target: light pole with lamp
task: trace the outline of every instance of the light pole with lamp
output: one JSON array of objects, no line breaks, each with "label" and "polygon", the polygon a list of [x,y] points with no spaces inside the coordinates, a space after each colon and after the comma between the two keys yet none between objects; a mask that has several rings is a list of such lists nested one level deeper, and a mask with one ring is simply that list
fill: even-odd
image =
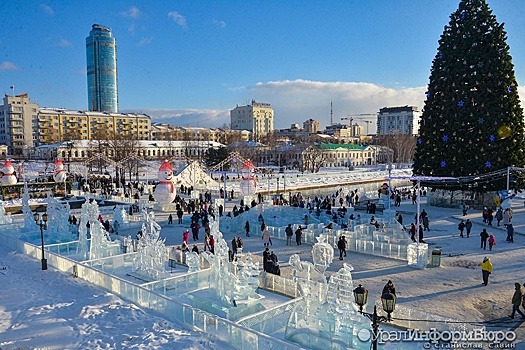
[{"label": "light pole with lamp", "polygon": [[396,299],[394,295],[390,293],[386,293],[381,296],[381,298],[383,309],[387,314],[387,317],[377,315],[377,308],[378,307],[374,306],[374,312],[371,314],[363,311],[363,307],[367,302],[367,296],[368,292],[360,283],[357,288],[353,291],[355,302],[360,308],[359,312],[370,320],[372,321],[372,336],[371,340],[372,344],[372,350],[378,350],[379,324],[386,321],[387,322],[391,320],[390,315],[395,309]]},{"label": "light pole with lamp", "polygon": [[393,165],[394,151],[395,150],[391,149],[388,152],[388,163],[387,167],[388,171],[388,209],[391,209],[391,195],[392,191],[391,184],[391,174]]},{"label": "light pole with lamp", "polygon": [[47,270],[47,261],[44,256],[44,240],[43,229],[48,220],[48,213],[44,213],[41,218],[39,214],[40,213],[35,212],[34,214],[34,218],[35,222],[39,225],[40,229],[41,237],[41,245],[42,253],[41,264],[42,270]]}]

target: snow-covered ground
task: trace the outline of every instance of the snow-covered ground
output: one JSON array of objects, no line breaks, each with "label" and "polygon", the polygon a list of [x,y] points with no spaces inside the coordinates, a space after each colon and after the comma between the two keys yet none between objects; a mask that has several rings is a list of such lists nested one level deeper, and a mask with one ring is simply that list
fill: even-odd
[{"label": "snow-covered ground", "polygon": [[24,255],[13,252],[0,245],[0,327],[0,350],[25,349],[184,349],[227,349],[227,346],[216,344],[206,338],[205,334],[194,332],[143,311],[136,306],[111,294],[98,289],[80,280],[50,268],[46,272],[40,269],[39,262]]},{"label": "snow-covered ground", "polygon": [[[466,217],[462,217],[459,210],[426,206],[424,198],[421,207],[429,213],[431,231],[424,234],[430,250],[438,248],[443,252],[441,267],[420,270],[407,267],[406,262],[350,252],[345,261],[354,265],[354,285],[363,284],[369,291],[369,301],[379,300],[382,288],[389,278],[396,284],[398,306],[418,311],[417,317],[432,320],[434,315],[470,323],[473,328],[485,326],[492,330],[516,331],[515,349],[525,349],[525,330],[520,319],[510,320],[511,302],[515,282],[525,283],[525,235],[516,235],[514,244],[505,242],[506,234],[502,228],[488,227],[481,221],[481,214],[473,211]],[[171,323],[146,313],[129,303],[51,268],[47,271],[40,271],[40,262],[15,253],[0,246],[0,265],[7,268],[0,273],[0,349],[116,349],[127,348],[152,349],[229,349],[228,345],[215,343],[204,335],[186,330],[183,326]],[[299,254],[305,261],[311,257],[310,245],[286,246],[286,242],[274,239],[272,248],[282,262],[286,262],[291,254]],[[166,240],[166,244],[180,244],[183,226],[167,224],[165,215],[157,215],[163,228],[161,234]],[[513,222],[517,232],[525,233],[525,208],[517,206],[524,198],[514,200],[515,209]],[[497,243],[493,251],[480,249],[479,234],[483,227],[496,236]],[[481,284],[481,271],[478,265],[485,256],[491,257],[494,270],[486,287]],[[260,236],[243,237],[245,250],[261,255],[263,247]],[[459,238],[457,226],[461,218],[469,218],[474,222],[471,238]],[[398,209],[408,224],[414,216],[416,206],[407,200]],[[336,258],[328,270],[330,274],[340,269],[343,263]],[[234,236],[230,234],[224,237],[228,242]],[[407,349],[401,343],[398,349]],[[403,318],[394,312],[393,317]],[[284,266],[283,275],[288,272]]]}]

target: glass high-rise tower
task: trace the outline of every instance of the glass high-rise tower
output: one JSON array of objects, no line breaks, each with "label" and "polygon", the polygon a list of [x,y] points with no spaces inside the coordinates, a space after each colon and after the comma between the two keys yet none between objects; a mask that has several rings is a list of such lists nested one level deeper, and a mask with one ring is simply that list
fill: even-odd
[{"label": "glass high-rise tower", "polygon": [[86,39],[87,71],[88,95],[88,107],[89,111],[97,111],[117,113],[118,109],[117,69],[116,48],[116,41],[111,32],[110,28],[96,24],[93,24],[89,35]]}]

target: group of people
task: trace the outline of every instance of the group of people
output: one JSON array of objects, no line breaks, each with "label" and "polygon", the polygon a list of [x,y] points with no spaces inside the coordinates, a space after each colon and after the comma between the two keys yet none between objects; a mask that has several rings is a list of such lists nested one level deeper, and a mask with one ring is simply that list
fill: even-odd
[{"label": "group of people", "polygon": [[263,267],[264,271],[270,273],[274,274],[279,275],[281,274],[280,267],[278,263],[278,259],[276,255],[273,251],[270,251],[269,248],[265,248],[263,252]]}]

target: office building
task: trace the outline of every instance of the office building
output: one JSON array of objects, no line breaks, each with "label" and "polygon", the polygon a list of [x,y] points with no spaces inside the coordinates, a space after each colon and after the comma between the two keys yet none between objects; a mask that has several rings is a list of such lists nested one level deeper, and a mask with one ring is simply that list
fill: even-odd
[{"label": "office building", "polygon": [[419,124],[421,117],[421,112],[419,112],[417,107],[413,106],[404,106],[400,107],[389,107],[381,108],[377,117],[377,135],[393,135],[397,134],[412,135],[418,134],[419,128]]},{"label": "office building", "polygon": [[250,105],[242,106],[238,106],[234,109],[230,111],[231,123],[231,130],[247,130],[252,132],[252,141],[260,141],[262,137],[274,130],[274,113],[273,109],[269,103],[260,103],[253,100]]},{"label": "office building", "polygon": [[112,34],[110,28],[96,24],[93,24],[89,35],[86,39],[87,73],[88,97],[88,111],[94,111],[116,113],[118,112],[117,64],[116,47],[116,41]]},{"label": "office building", "polygon": [[21,94],[14,96],[5,94],[3,101],[3,105],[0,106],[0,144],[5,144],[8,148],[8,154],[16,156],[24,156],[28,154],[30,149],[34,146],[38,136],[37,123],[37,117],[39,106],[31,102],[27,94]]}]

